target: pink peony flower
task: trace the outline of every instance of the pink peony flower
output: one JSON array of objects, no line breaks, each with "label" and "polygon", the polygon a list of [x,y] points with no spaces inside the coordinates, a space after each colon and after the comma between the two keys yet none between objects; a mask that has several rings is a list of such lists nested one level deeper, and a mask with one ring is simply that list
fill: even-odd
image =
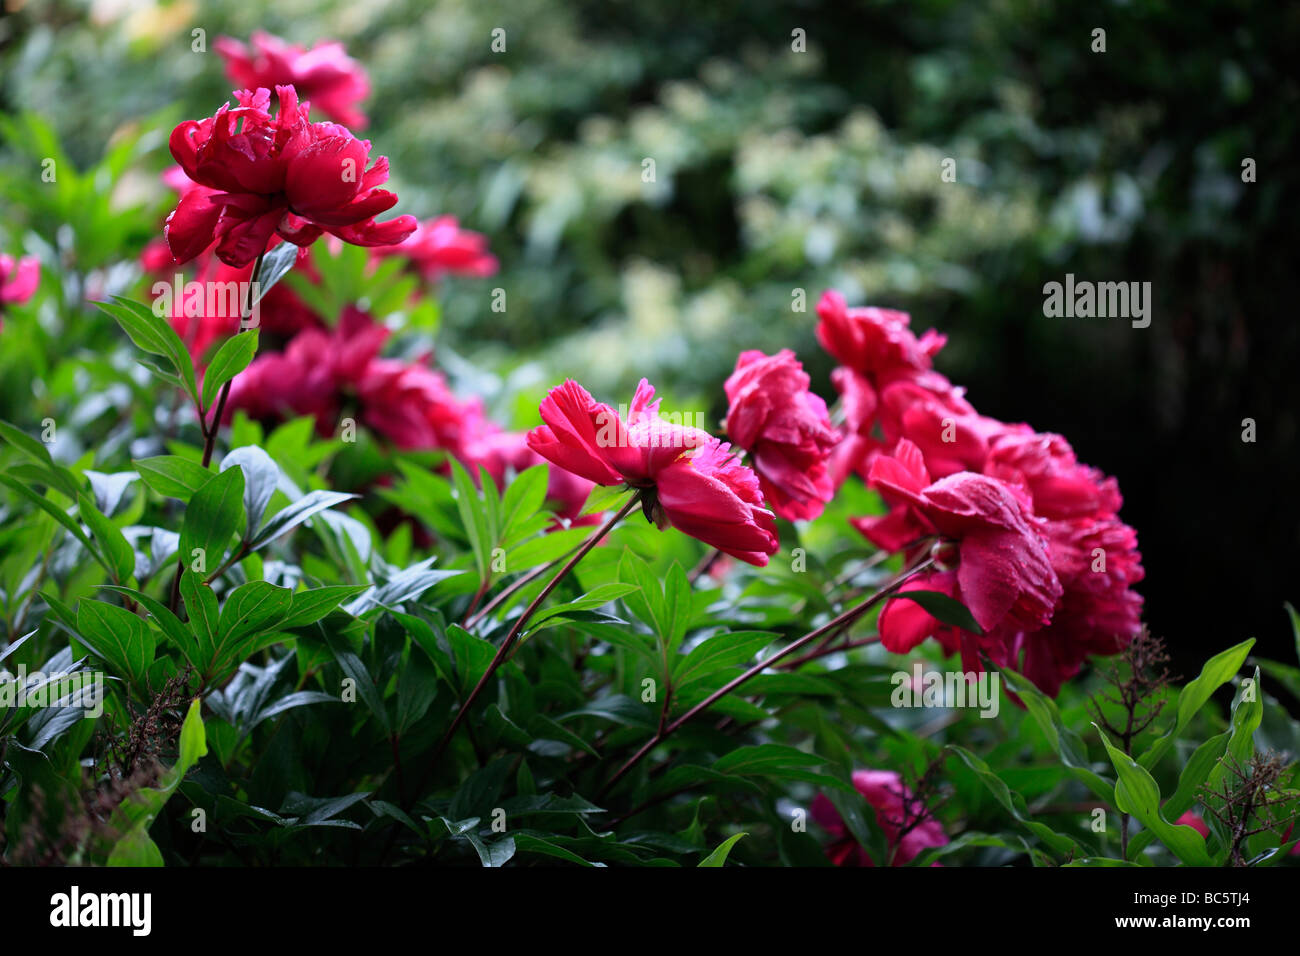
[{"label": "pink peony flower", "polygon": [[[913,860],[925,849],[947,845],[949,841],[941,824],[930,815],[922,802],[911,793],[897,773],[885,770],[858,770],[851,775],[854,785],[874,811],[878,824],[886,836],[888,851],[888,866],[902,866]],[[825,795],[819,794],[812,804],[811,813],[815,821],[832,836],[833,841],[827,848],[827,856],[838,866],[875,866],[874,862],[863,847],[851,835],[835,807]]]},{"label": "pink peony flower", "polygon": [[[942,592],[966,605],[984,633],[981,637],[961,632],[961,648],[967,669],[980,670],[977,649],[998,650],[1009,634],[1037,630],[1049,622],[1063,589],[1052,566],[1042,520],[1035,518],[1011,486],[987,476],[961,472],[930,483],[919,448],[903,439],[892,456],[878,456],[871,467],[870,481],[897,510],[884,522],[879,519],[855,519],[855,526],[871,539],[882,523],[896,539],[899,526],[911,525],[920,535],[934,536],[951,545],[949,558],[956,558],[957,568],[935,570],[911,580],[903,590],[922,589]],[[881,611],[879,626],[883,646],[897,653],[906,653],[928,636],[935,636],[951,650],[958,635],[911,601],[890,600]]]},{"label": "pink peony flower", "polygon": [[625,422],[611,406],[596,402],[586,390],[571,380],[551,390],[539,407],[544,424],[528,433],[528,444],[540,457],[601,486],[624,483],[641,490],[644,513],[661,528],[670,525],[748,563],[763,566],[778,547],[774,514],[763,508],[758,479],[751,470],[739,463],[726,446],[702,430],[665,421],[659,415],[659,401],[653,399],[654,389],[642,378]]},{"label": "pink peony flower", "polygon": [[233,38],[219,36],[213,47],[226,62],[227,75],[235,84],[248,89],[294,86],[301,97],[312,102],[332,121],[359,129],[367,124],[366,116],[355,106],[370,94],[369,78],[361,65],[347,55],[342,44],[337,42],[322,43],[308,50],[261,31],[253,33],[248,47]]},{"label": "pink peony flower", "polygon": [[461,229],[453,216],[442,216],[419,224],[406,240],[396,245],[378,247],[373,250],[374,255],[381,257],[400,255],[407,257],[418,272],[428,281],[435,281],[447,273],[482,278],[495,274],[498,268],[498,260],[488,251],[486,238],[478,233]]},{"label": "pink peony flower", "polygon": [[751,452],[762,491],[774,513],[790,521],[818,517],[835,491],[827,460],[839,437],[831,425],[824,400],[809,391],[810,380],[791,350],[783,350],[771,357],[753,350],[742,352],[732,375],[727,380],[724,387],[730,403],[725,428],[734,443]]},{"label": "pink peony flower", "polygon": [[15,258],[5,254],[0,254],[0,306],[7,304],[22,304],[31,299],[37,288],[40,275],[39,260],[34,257],[25,257]]}]

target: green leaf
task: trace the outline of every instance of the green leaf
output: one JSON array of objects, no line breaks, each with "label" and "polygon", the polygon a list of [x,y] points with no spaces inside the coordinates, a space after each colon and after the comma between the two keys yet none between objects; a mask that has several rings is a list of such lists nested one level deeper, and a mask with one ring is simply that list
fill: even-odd
[{"label": "green leaf", "polygon": [[450,570],[436,570],[429,566],[436,560],[436,555],[403,570],[397,574],[385,584],[368,589],[342,609],[357,617],[376,607],[392,607],[417,598],[440,581],[456,576],[465,572]]},{"label": "green leaf", "polygon": [[27,486],[6,475],[0,474],[0,483],[31,501],[53,518],[79,540],[87,550],[106,570],[110,569],[108,563],[77,522],[70,517],[64,510]]},{"label": "green leaf", "polygon": [[246,528],[250,532],[258,527],[280,480],[280,469],[264,450],[256,446],[251,445],[234,449],[224,457],[219,470],[223,472],[232,467],[239,467],[244,473],[244,505],[247,516]]},{"label": "green leaf", "polygon": [[775,744],[762,744],[736,748],[713,763],[713,768],[719,772],[747,774],[764,773],[771,769],[789,766],[818,766],[825,762],[821,757],[785,745]]},{"label": "green leaf", "polygon": [[77,623],[79,636],[88,647],[117,673],[135,684],[140,684],[154,659],[156,647],[154,635],[142,619],[121,607],[94,600],[82,600],[78,608]]},{"label": "green leaf", "polygon": [[359,497],[354,494],[332,491],[319,490],[310,492],[287,506],[275,515],[258,531],[249,544],[249,551],[258,550],[289,530],[301,524],[316,514],[343,502]]},{"label": "green leaf", "polygon": [[138,590],[120,586],[106,585],[105,589],[117,592],[127,596],[149,612],[163,633],[183,654],[190,663],[200,670],[205,662],[199,657],[197,644],[189,628],[170,610],[152,597]]},{"label": "green leaf", "polygon": [[124,583],[133,576],[135,568],[135,552],[122,533],[98,508],[88,495],[81,494],[78,499],[80,515],[89,527],[101,550],[106,567],[115,582]]},{"label": "green leaf", "polygon": [[1251,638],[1216,655],[1207,661],[1198,677],[1183,687],[1178,697],[1175,724],[1143,754],[1138,759],[1142,767],[1149,769],[1156,765],[1199,710],[1210,698],[1215,690],[1231,679],[1241,667],[1255,641]]},{"label": "green leaf", "polygon": [[1114,784],[1092,770],[1085,744],[1076,733],[1065,726],[1054,701],[1037,690],[1028,680],[1013,672],[1003,669],[1001,675],[1009,689],[1018,695],[1042,730],[1053,750],[1074,776],[1082,782],[1098,797],[1109,804],[1114,801]]},{"label": "green leaf", "polygon": [[573,601],[549,607],[542,611],[535,613],[526,626],[530,632],[537,629],[542,623],[550,619],[567,613],[597,608],[637,590],[635,585],[610,582],[597,586],[585,595]]},{"label": "green leaf", "polygon": [[359,657],[337,635],[328,635],[327,642],[329,647],[345,676],[353,680],[359,694],[378,723],[385,736],[391,733],[390,722],[380,689]]},{"label": "green leaf", "polygon": [[113,317],[137,346],[144,351],[164,357],[170,362],[178,377],[182,388],[197,404],[198,396],[194,367],[188,350],[169,322],[157,315],[149,308],[135,301],[115,295],[113,303],[98,302],[99,307]]},{"label": "green leaf", "polygon": [[470,691],[486,671],[496,652],[496,648],[490,643],[470,633],[457,624],[450,624],[446,630],[446,636],[454,657],[456,670],[460,685],[459,690],[462,698]]},{"label": "green leaf", "polygon": [[[1232,767],[1242,772],[1249,766],[1255,751],[1254,736],[1263,719],[1263,692],[1260,686],[1260,673],[1257,667],[1251,679],[1241,683],[1233,703],[1231,724],[1224,758],[1211,768],[1206,784],[1210,805],[1222,809],[1224,802],[1221,795],[1232,782],[1235,775]],[[1223,846],[1222,853],[1226,859],[1228,841],[1216,814],[1209,814],[1206,821],[1212,830],[1220,835]]]},{"label": "green leaf", "polygon": [[489,552],[495,543],[491,537],[485,503],[480,497],[478,491],[468,473],[460,463],[453,459],[451,465],[456,505],[473,552],[480,580],[486,580],[489,575]]},{"label": "green leaf", "polygon": [[[1198,791],[1225,753],[1230,733],[1226,731],[1207,740],[1197,748],[1182,770],[1175,793],[1165,801],[1161,811],[1165,818],[1179,819],[1196,801]],[[1129,843],[1129,857],[1137,859],[1140,853],[1155,837],[1155,833],[1148,829],[1137,833]]]},{"label": "green leaf", "polygon": [[522,832],[516,832],[513,836],[516,852],[528,852],[540,854],[588,867],[604,867],[603,863],[589,861],[567,849],[533,834]]},{"label": "green leaf", "polygon": [[502,533],[504,540],[509,541],[509,530],[517,521],[531,516],[542,510],[548,485],[548,471],[546,466],[539,465],[528,468],[517,474],[505,491],[502,503]]},{"label": "green leaf", "polygon": [[218,645],[220,649],[235,648],[246,638],[275,628],[289,611],[293,600],[292,592],[288,588],[278,587],[263,581],[255,581],[239,586],[227,599],[219,617]]},{"label": "green leaf", "polygon": [[252,304],[258,303],[295,265],[300,248],[293,243],[283,242],[265,253],[260,269],[253,280],[257,282],[256,294],[252,298]]},{"label": "green leaf", "polygon": [[208,481],[213,477],[213,473],[193,461],[176,456],[157,456],[149,458],[133,460],[133,464],[146,485],[159,494],[187,502]]},{"label": "green leaf", "polygon": [[747,832],[740,832],[728,838],[699,863],[698,867],[723,867],[732,848],[740,839],[748,835]]},{"label": "green leaf", "polygon": [[70,499],[77,500],[81,490],[80,482],[71,471],[55,462],[44,443],[28,435],[6,421],[0,420],[0,437],[36,464],[45,483],[55,488]]},{"label": "green leaf", "polygon": [[925,590],[896,591],[891,600],[908,599],[919,605],[933,617],[942,623],[978,635],[984,634],[982,629],[969,610],[962,603],[943,593]]},{"label": "green leaf", "polygon": [[1206,849],[1204,838],[1190,826],[1168,823],[1161,814],[1159,787],[1153,777],[1135,760],[1111,744],[1104,732],[1098,727],[1098,732],[1116,770],[1118,777],[1115,789],[1115,805],[1121,812],[1131,814],[1150,830],[1184,863],[1195,866],[1209,866],[1213,863]]},{"label": "green leaf", "polygon": [[196,492],[186,508],[178,548],[179,559],[188,567],[193,568],[195,562],[201,559],[200,570],[210,574],[215,572],[221,564],[231,537],[237,533],[244,520],[243,494],[244,490],[243,470],[233,468],[212,477]]},{"label": "green leaf", "polygon": [[947,749],[958,756],[985,786],[1003,808],[1018,822],[1036,836],[1047,846],[1058,854],[1078,857],[1091,855],[1074,840],[1031,818],[1021,795],[1012,791],[1002,779],[995,774],[983,760],[960,746],[949,744]]},{"label": "green leaf", "polygon": [[290,630],[314,623],[332,612],[343,602],[369,589],[367,585],[354,586],[346,585],[333,585],[314,589],[295,592],[292,598],[292,604],[288,613],[278,626],[282,630]]},{"label": "green leaf", "polygon": [[618,575],[620,581],[628,583],[641,592],[638,596],[629,595],[623,599],[633,614],[646,623],[661,641],[666,643],[668,638],[668,616],[662,589],[658,578],[647,563],[626,547],[619,561]]},{"label": "green leaf", "polygon": [[212,408],[222,385],[231,380],[250,365],[256,353],[259,342],[259,332],[254,329],[235,334],[225,341],[214,356],[203,377],[201,399],[204,410]]},{"label": "green leaf", "polygon": [[724,632],[708,638],[697,645],[686,655],[680,656],[673,668],[672,685],[679,690],[718,671],[750,662],[759,651],[770,644],[777,636],[774,632],[754,631]]},{"label": "green leaf", "polygon": [[664,638],[670,656],[675,654],[685,636],[693,615],[693,592],[686,573],[679,563],[675,562],[670,566],[666,579],[664,590],[665,628]]},{"label": "green leaf", "polygon": [[204,583],[201,576],[187,569],[181,575],[180,589],[201,656],[200,669],[204,673],[215,656],[219,622],[218,601],[211,587]]}]

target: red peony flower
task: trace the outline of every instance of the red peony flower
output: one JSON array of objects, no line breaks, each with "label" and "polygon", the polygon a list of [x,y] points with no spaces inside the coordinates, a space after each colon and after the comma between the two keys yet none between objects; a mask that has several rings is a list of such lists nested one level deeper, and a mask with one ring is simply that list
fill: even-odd
[{"label": "red peony flower", "polygon": [[442,216],[420,224],[406,240],[397,245],[378,247],[373,251],[376,256],[402,255],[410,259],[415,269],[427,280],[435,281],[447,273],[481,278],[492,275],[498,270],[498,260],[488,252],[486,237],[478,233],[461,229],[453,216]]},{"label": "red peony flower", "polygon": [[[878,456],[871,468],[870,481],[896,509],[887,519],[855,519],[855,527],[876,541],[880,526],[886,527],[892,545],[902,533],[897,529],[910,523],[917,533],[912,536],[932,535],[955,546],[951,551],[957,562],[956,570],[940,569],[912,579],[904,589],[939,590],[964,604],[984,632],[977,645],[988,652],[998,650],[1010,634],[1036,630],[1049,622],[1063,589],[1050,561],[1048,546],[1041,524],[1009,485],[987,476],[963,472],[930,483],[920,451],[911,443],[902,439],[892,456]],[[891,651],[905,654],[928,636],[935,636],[951,650],[958,636],[911,601],[892,600],[883,607],[878,623],[883,645]],[[976,635],[962,633],[961,647],[966,668],[979,670]]]},{"label": "red peony flower", "polygon": [[1052,565],[1063,587],[1063,595],[1046,628],[1019,634],[1006,645],[1007,653],[998,663],[1017,668],[1047,694],[1055,696],[1063,682],[1075,676],[1087,656],[1117,654],[1139,634],[1142,599],[1131,588],[1145,577],[1135,531],[1113,516],[1078,518],[1048,522],[1047,531]]},{"label": "red peony flower", "polygon": [[641,489],[644,514],[661,528],[670,525],[748,563],[763,566],[778,547],[774,514],[763,508],[758,478],[729,452],[729,447],[704,431],[662,420],[653,388],[643,378],[637,389],[625,422],[611,406],[596,402],[586,390],[571,380],[551,390],[539,408],[545,425],[532,429],[527,438],[530,447],[549,462],[600,485],[624,484]]},{"label": "red peony flower", "polygon": [[355,308],[347,308],[333,330],[308,329],[295,336],[283,353],[267,353],[258,357],[234,380],[227,405],[227,421],[235,409],[243,409],[254,420],[273,420],[304,415],[316,417],[318,434],[327,435],[334,431],[345,404],[355,399],[388,334],[388,330],[374,322],[367,314]]},{"label": "red peony flower", "polygon": [[930,369],[932,357],[945,345],[946,337],[930,329],[919,341],[909,328],[910,318],[907,313],[875,307],[849,308],[840,292],[827,290],[816,308],[821,320],[817,328],[817,336],[824,348],[845,366],[870,379],[878,385],[905,371],[918,371]]},{"label": "red peony flower", "polygon": [[1072,448],[1061,435],[1036,433],[1027,425],[1008,426],[991,441],[985,473],[1022,486],[1031,497],[1035,513],[1045,518],[1058,519],[1117,513],[1121,502],[1116,480],[1104,476],[1098,470],[1079,463]]},{"label": "red peony flower", "polygon": [[370,94],[369,78],[361,65],[347,55],[342,44],[337,42],[322,43],[308,50],[261,31],[253,33],[249,47],[232,38],[221,36],[214,43],[215,50],[226,62],[227,74],[233,82],[246,89],[293,86],[303,98],[312,102],[333,121],[350,127],[365,128],[366,116],[355,107]]},{"label": "red peony flower", "polygon": [[831,425],[824,400],[809,391],[810,380],[791,350],[783,350],[771,357],[753,350],[741,353],[734,372],[724,385],[730,404],[725,426],[728,434],[737,445],[750,451],[764,496],[776,514],[791,521],[818,518],[835,491],[827,460],[839,437]]},{"label": "red peony flower", "polygon": [[396,204],[396,194],[377,188],[388,179],[387,157],[381,157],[367,170],[371,142],[357,139],[345,128],[332,123],[310,123],[293,87],[279,86],[279,112],[273,119],[269,112],[269,90],[235,92],[239,107],[222,106],[213,118],[179,123],[169,139],[172,154],[191,181],[214,192],[189,191],[168,218],[164,233],[177,264],[191,260],[217,239],[216,255],[230,266],[245,266],[264,252],[273,235],[306,247],[325,231],[356,245],[377,246],[400,242],[412,233],[417,223],[412,216],[401,216],[381,224],[373,218]]},{"label": "red peony flower", "polygon": [[358,386],[358,394],[362,408],[362,421],[375,432],[402,449],[446,449],[459,457],[467,443],[482,430],[485,417],[481,403],[476,400],[464,402],[454,395],[441,373],[424,365],[389,359],[379,359],[369,364]]},{"label": "red peony flower", "polygon": [[[886,837],[888,849],[888,866],[906,865],[927,848],[943,846],[949,842],[941,824],[931,816],[921,800],[914,796],[895,772],[884,770],[858,770],[852,774],[853,783],[875,812],[876,820]],[[819,794],[812,804],[811,813],[815,821],[832,836],[833,842],[827,848],[827,857],[838,866],[875,866],[874,862],[863,847],[852,837],[835,807],[825,795]]]},{"label": "red peony flower", "polygon": [[831,374],[844,403],[847,438],[835,453],[831,469],[837,484],[854,472],[866,478],[875,455],[889,451],[904,437],[920,448],[931,476],[941,477],[963,470],[981,470],[988,437],[1000,423],[978,417],[959,389],[932,368],[932,360],[947,339],[932,329],[918,339],[909,327],[911,318],[905,313],[881,308],[848,308],[841,293],[827,290],[818,305],[820,320],[816,333],[824,348],[843,364]]},{"label": "red peony flower", "polygon": [[35,293],[39,281],[40,271],[39,260],[34,257],[21,257],[16,259],[6,254],[0,254],[0,306],[7,304],[21,304],[30,300]]}]

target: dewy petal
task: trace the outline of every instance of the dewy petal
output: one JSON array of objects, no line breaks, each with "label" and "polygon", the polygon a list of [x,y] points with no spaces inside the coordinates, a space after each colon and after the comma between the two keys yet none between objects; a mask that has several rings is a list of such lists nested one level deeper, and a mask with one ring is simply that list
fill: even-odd
[{"label": "dewy petal", "polygon": [[1052,569],[1040,540],[1020,532],[990,527],[967,534],[959,543],[960,565],[957,572],[962,601],[986,632],[993,630],[1013,608],[1017,608],[1017,620],[1030,627],[1046,624],[1062,592],[1060,582]]},{"label": "dewy petal", "polygon": [[880,490],[885,497],[910,503],[924,509],[926,500],[921,497],[930,481],[920,450],[912,442],[902,439],[898,443],[891,456],[880,455],[871,464],[868,481],[870,485]]},{"label": "dewy petal", "polygon": [[613,410],[596,402],[584,388],[572,380],[567,381],[551,390],[541,403],[540,414],[547,427],[536,429],[529,433],[528,443],[537,453],[576,474],[601,484],[616,484],[624,478],[609,461],[602,439],[626,443],[626,433]]},{"label": "dewy petal", "polygon": [[[892,653],[907,654],[929,637],[936,637],[947,647],[955,642],[952,629],[938,621],[913,600],[890,599],[880,611],[878,626],[882,645]],[[950,571],[925,575],[908,581],[898,590],[900,594],[916,590],[934,591],[952,596],[955,589],[954,575]]]},{"label": "dewy petal", "polygon": [[416,219],[409,215],[402,215],[382,223],[369,220],[351,225],[332,227],[327,227],[327,231],[349,243],[362,246],[384,246],[400,243],[410,236],[418,224]]},{"label": "dewy petal", "polygon": [[176,264],[188,262],[204,251],[216,239],[218,222],[224,207],[212,201],[211,195],[205,190],[193,190],[181,198],[176,208],[168,217],[164,225],[164,236]]},{"label": "dewy petal", "polygon": [[350,202],[340,206],[329,208],[322,207],[315,210],[297,210],[314,222],[324,227],[344,227],[362,223],[389,209],[397,203],[398,198],[394,193],[382,190],[375,190],[366,195],[360,195]]},{"label": "dewy petal", "polygon": [[571,445],[557,438],[555,432],[548,426],[543,425],[531,430],[526,439],[528,447],[545,459],[567,471],[601,485],[617,485],[623,480],[618,473],[583,448]]},{"label": "dewy petal", "polygon": [[257,217],[240,221],[226,228],[221,240],[216,249],[217,257],[230,266],[245,266],[264,253],[282,217],[281,210],[274,209]]},{"label": "dewy petal", "polygon": [[213,120],[209,119],[202,121],[187,120],[177,125],[173,130],[169,139],[169,151],[190,180],[196,180],[197,170],[197,152],[200,142],[206,139]]},{"label": "dewy petal", "polygon": [[[348,135],[318,139],[291,157],[287,164],[284,187],[291,207],[299,214],[328,225],[345,225],[371,217],[383,209],[377,209],[346,218],[324,218],[326,214],[347,206],[358,194],[368,157],[366,148],[355,138]],[[393,202],[382,208],[390,208],[397,200],[393,196]]]}]

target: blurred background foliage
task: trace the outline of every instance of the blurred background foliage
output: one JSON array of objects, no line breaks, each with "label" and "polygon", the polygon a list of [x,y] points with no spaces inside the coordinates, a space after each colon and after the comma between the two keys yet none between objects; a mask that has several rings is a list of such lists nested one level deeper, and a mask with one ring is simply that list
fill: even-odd
[{"label": "blurred background foliage", "polygon": [[[145,205],[162,217],[172,197],[155,178],[167,162],[164,133],[181,118],[210,115],[230,91],[212,41],[264,29],[301,45],[339,38],[372,76],[368,135],[391,161],[402,213],[458,215],[464,227],[486,233],[503,269],[492,279],[446,281],[436,361],[516,427],[533,425],[544,387],[570,375],[617,404],[645,374],[682,408],[724,412],[721,384],[741,349],[794,347],[827,396],[830,361],[814,344],[815,303],[824,287],[839,287],[852,303],[900,307],[951,336],[938,364],[985,414],[1066,434],[1084,460],[1118,476],[1145,555],[1148,623],[1171,643],[1176,672],[1194,673],[1205,654],[1252,635],[1266,656],[1285,657],[1289,633],[1281,601],[1295,600],[1300,522],[1295,319],[1298,89],[1291,62],[1300,46],[1300,7],[1242,0],[1055,2],[1049,0],[612,3],[589,0],[368,0],[364,3],[9,0],[0,29],[0,111],[35,110],[50,121],[71,161],[83,170],[138,134],[143,157],[117,187],[116,208]],[[1042,286],[1069,273],[1097,281],[1151,281],[1155,300],[1151,327],[1133,330],[1125,319],[1045,319]],[[75,247],[55,210],[20,225],[0,214],[3,249]],[[120,260],[132,260],[150,232],[122,228]],[[7,176],[39,181],[12,148],[2,158]],[[1257,421],[1258,442],[1242,442],[1242,419]],[[943,159],[956,159],[956,183],[941,181]],[[193,29],[205,30],[207,53],[191,52]],[[492,289],[506,290],[506,312],[491,311]],[[1255,159],[1257,182],[1242,182],[1241,162]],[[1106,53],[1091,52],[1095,28],[1106,30]],[[505,52],[490,48],[495,28],[505,29]],[[806,53],[792,50],[796,30],[806,32]]]}]

